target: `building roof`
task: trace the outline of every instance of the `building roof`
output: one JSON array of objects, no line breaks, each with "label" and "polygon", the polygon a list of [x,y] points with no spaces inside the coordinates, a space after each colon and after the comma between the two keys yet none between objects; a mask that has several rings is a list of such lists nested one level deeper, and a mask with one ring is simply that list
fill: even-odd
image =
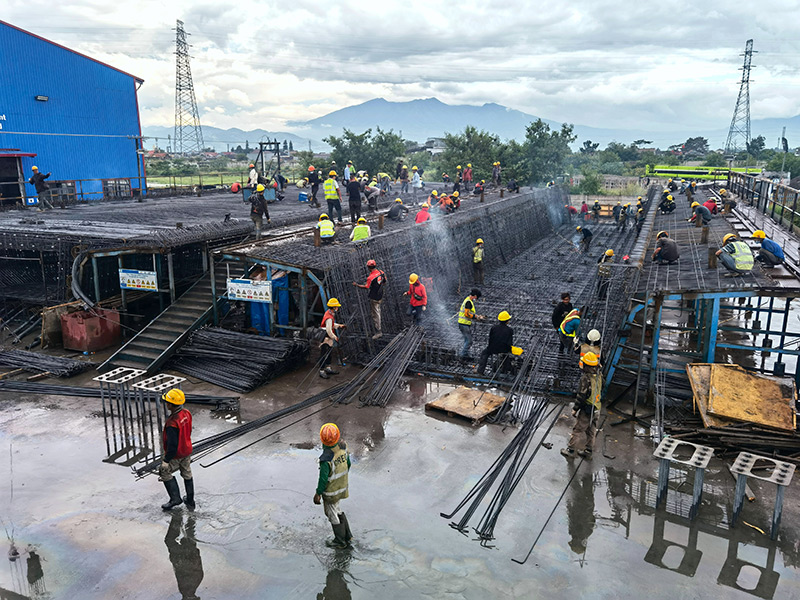
[{"label": "building roof", "polygon": [[119,72],[132,78],[138,82],[143,83],[144,79],[126,72],[113,66],[67,47],[57,43],[4,21],[0,19],[0,24],[4,25],[26,34],[43,41],[62,49],[87,59],[104,66]]}]

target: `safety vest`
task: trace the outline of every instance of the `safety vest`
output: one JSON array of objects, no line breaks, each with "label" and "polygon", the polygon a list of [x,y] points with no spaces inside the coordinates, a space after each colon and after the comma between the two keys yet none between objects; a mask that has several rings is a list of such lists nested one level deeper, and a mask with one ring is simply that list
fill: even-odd
[{"label": "safety vest", "polygon": [[334,453],[332,459],[328,461],[331,467],[329,474],[328,481],[323,496],[327,502],[333,503],[345,498],[349,498],[348,487],[348,468],[347,461],[348,457],[345,442],[340,442],[329,449]]},{"label": "safety vest", "polygon": [[[474,310],[475,308],[474,301],[471,300],[470,296],[467,296],[462,303],[458,315],[458,323],[469,326],[472,324],[472,318],[474,315]],[[469,312],[466,306],[467,302],[473,302],[473,310]]]},{"label": "safety vest", "polygon": [[369,238],[370,234],[370,226],[362,224],[354,227],[353,232],[353,236],[352,240],[355,242]]},{"label": "safety vest", "polygon": [[609,278],[611,275],[611,263],[613,262],[613,258],[607,258],[599,264],[598,269],[598,275],[603,278]]},{"label": "safety vest", "polygon": [[567,333],[566,329],[566,325],[570,322],[576,320],[580,321],[580,316],[575,308],[574,310],[570,311],[564,319],[559,327],[559,331],[563,334],[569,337],[576,337],[577,329],[571,333]]},{"label": "safety vest", "polygon": [[476,263],[482,262],[484,249],[480,246],[475,246],[473,249],[473,262]]},{"label": "safety vest", "polygon": [[734,266],[737,271],[751,271],[754,265],[754,258],[748,246],[743,242],[738,240],[731,242],[734,248],[734,252],[731,254],[735,262]]},{"label": "safety vest", "polygon": [[338,200],[339,196],[337,192],[336,181],[334,178],[329,178],[325,180],[323,188],[324,188],[324,195],[326,200]]},{"label": "safety vest", "polygon": [[326,220],[319,221],[317,226],[320,231],[320,236],[323,238],[329,238],[335,236],[335,228],[334,224],[331,220],[325,219]]},{"label": "safety vest", "polygon": [[596,411],[600,411],[601,407],[602,381],[601,375],[599,373],[590,374],[590,383],[591,387],[589,396],[586,401],[593,406]]},{"label": "safety vest", "polygon": [[166,452],[167,439],[166,432],[167,427],[173,427],[177,428],[179,433],[178,440],[178,445],[175,458],[184,458],[190,456],[192,452],[191,434],[192,426],[192,415],[187,409],[184,408],[174,413],[166,419],[163,435],[163,447]]}]

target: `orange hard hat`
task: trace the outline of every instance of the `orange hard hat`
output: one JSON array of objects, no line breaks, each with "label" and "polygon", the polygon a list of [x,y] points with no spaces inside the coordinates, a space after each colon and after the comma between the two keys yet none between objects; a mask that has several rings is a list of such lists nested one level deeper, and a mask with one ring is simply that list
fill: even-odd
[{"label": "orange hard hat", "polygon": [[308,167],[308,171],[311,172],[315,171],[315,167],[312,165],[311,165]]},{"label": "orange hard hat", "polygon": [[333,423],[325,423],[320,430],[320,438],[323,444],[327,446],[333,446],[340,440],[340,432],[338,427]]}]

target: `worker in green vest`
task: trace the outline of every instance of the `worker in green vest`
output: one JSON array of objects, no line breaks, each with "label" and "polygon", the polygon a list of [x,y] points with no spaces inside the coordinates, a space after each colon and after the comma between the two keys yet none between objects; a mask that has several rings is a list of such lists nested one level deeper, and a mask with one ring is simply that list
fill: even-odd
[{"label": "worker in green vest", "polygon": [[733,276],[750,273],[754,265],[754,257],[748,245],[737,238],[736,234],[732,233],[728,233],[723,238],[723,247],[715,253],[725,267]]},{"label": "worker in green vest", "polygon": [[332,243],[335,238],[336,232],[334,224],[329,218],[328,213],[322,213],[319,218],[316,228],[319,230],[322,243]]},{"label": "worker in green vest", "polygon": [[356,225],[353,229],[350,236],[351,241],[356,242],[364,241],[368,239],[371,233],[370,227],[366,223],[366,219],[363,217],[359,217]]},{"label": "worker in green vest", "polygon": [[344,548],[349,546],[352,539],[352,535],[346,515],[340,510],[340,501],[348,497],[348,475],[351,464],[350,458],[345,442],[341,440],[339,428],[333,423],[325,423],[320,430],[320,438],[323,444],[323,451],[319,458],[319,478],[313,502],[318,505],[322,503],[325,514],[332,526],[334,538],[326,543],[329,547]]},{"label": "worker in green vest", "polygon": [[484,282],[484,277],[485,273],[483,260],[484,256],[484,242],[482,238],[477,238],[476,243],[472,250],[473,275],[475,284],[480,284],[481,286]]},{"label": "worker in green vest", "polygon": [[472,329],[473,319],[478,320],[484,320],[483,316],[477,314],[475,302],[482,295],[479,289],[473,288],[470,293],[462,302],[458,314],[458,326],[464,340],[462,348],[459,354],[459,358],[463,361],[470,361],[469,350],[473,342]]},{"label": "worker in green vest", "polygon": [[592,352],[588,352],[581,357],[579,365],[582,370],[573,411],[576,421],[567,447],[561,450],[561,454],[568,458],[572,458],[576,455],[575,448],[581,435],[585,435],[585,448],[576,453],[583,458],[591,460],[597,429],[598,418],[601,408],[601,397],[603,384],[598,356]]},{"label": "worker in green vest", "polygon": [[342,224],[341,192],[339,184],[336,178],[337,174],[335,170],[330,170],[328,179],[326,179],[323,185],[324,194],[329,213],[333,215],[334,209],[337,213],[337,217],[339,224]]}]

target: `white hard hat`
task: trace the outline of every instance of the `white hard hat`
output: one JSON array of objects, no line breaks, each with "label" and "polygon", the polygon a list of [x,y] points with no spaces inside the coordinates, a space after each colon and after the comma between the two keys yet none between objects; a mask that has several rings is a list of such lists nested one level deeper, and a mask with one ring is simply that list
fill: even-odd
[{"label": "white hard hat", "polygon": [[593,330],[590,330],[587,336],[588,341],[595,342],[599,341],[601,337],[601,336],[600,332],[596,329],[591,329]]}]

